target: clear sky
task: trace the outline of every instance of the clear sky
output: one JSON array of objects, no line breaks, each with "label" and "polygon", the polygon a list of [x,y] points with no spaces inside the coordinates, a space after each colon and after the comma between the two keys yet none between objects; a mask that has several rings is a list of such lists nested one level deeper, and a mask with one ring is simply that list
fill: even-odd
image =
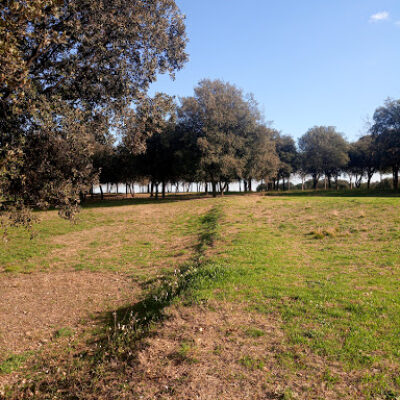
[{"label": "clear sky", "polygon": [[189,41],[187,50],[190,58],[184,69],[177,73],[175,81],[170,81],[169,76],[161,76],[151,88],[151,92],[160,91],[180,97],[192,95],[194,86],[203,78],[222,79],[254,94],[267,121],[273,121],[273,127],[297,138],[314,125],[333,125],[351,141],[362,135],[367,117],[372,117],[374,111],[387,97],[400,98],[400,0],[184,0],[175,0],[185,16]]}]

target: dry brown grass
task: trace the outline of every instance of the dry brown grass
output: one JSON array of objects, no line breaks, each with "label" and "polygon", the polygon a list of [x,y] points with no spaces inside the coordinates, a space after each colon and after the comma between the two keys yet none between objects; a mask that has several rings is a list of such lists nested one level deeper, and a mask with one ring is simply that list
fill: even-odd
[{"label": "dry brown grass", "polygon": [[95,273],[80,271],[80,272],[36,273],[28,275],[0,275],[0,325],[1,329],[0,342],[0,357],[10,353],[19,353],[40,348],[54,338],[54,334],[58,329],[66,327],[76,329],[106,310],[116,308],[137,299],[139,289],[137,284],[123,275],[112,273]]},{"label": "dry brown grass", "polygon": [[[108,382],[99,398],[116,398],[114,390],[121,383],[120,379],[124,379],[124,390],[120,392],[120,398],[151,400],[155,399],[172,400],[200,399],[205,400],[228,400],[304,399],[325,399],[362,398],[361,394],[352,385],[358,378],[345,373],[337,363],[328,362],[322,358],[286,345],[284,334],[280,328],[281,322],[274,316],[267,316],[250,312],[240,305],[215,303],[206,308],[200,306],[171,308],[168,319],[160,330],[152,337],[146,340],[145,346],[139,353],[135,365],[124,372],[124,377],[116,375],[112,382]],[[333,390],[326,378],[328,373],[340,381]]]}]

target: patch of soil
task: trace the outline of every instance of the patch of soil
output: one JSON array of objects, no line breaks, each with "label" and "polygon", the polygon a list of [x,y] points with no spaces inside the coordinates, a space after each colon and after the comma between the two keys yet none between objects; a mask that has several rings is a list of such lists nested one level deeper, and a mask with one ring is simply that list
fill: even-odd
[{"label": "patch of soil", "polygon": [[[169,318],[159,332],[147,341],[147,346],[138,354],[138,362],[130,372],[129,384],[125,386],[124,398],[148,400],[152,399],[175,400],[197,399],[206,400],[220,400],[315,399],[365,398],[354,386],[355,377],[345,373],[340,366],[301,349],[289,348],[285,343],[284,334],[280,328],[280,321],[273,317],[250,312],[236,305],[217,305],[215,311],[201,307],[179,308],[173,310]],[[334,376],[334,385],[326,381],[326,370]],[[108,393],[104,398],[112,394]]]},{"label": "patch of soil", "polygon": [[7,354],[17,354],[25,351],[38,349],[52,339],[58,330],[63,328],[74,329],[81,325],[85,325],[98,314],[110,309],[115,309],[129,302],[133,302],[137,296],[138,290],[137,285],[125,275],[110,273],[99,273],[80,271],[74,272],[34,273],[27,275],[16,275],[0,274],[0,363]]}]

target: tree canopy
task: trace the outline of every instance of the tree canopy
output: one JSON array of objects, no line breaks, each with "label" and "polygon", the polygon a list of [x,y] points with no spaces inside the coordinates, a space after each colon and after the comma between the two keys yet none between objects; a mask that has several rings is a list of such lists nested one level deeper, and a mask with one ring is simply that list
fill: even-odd
[{"label": "tree canopy", "polygon": [[[157,0],[149,2],[144,0],[36,0],[28,2],[20,0],[6,0],[0,9],[0,97],[1,199],[16,198],[23,204],[68,206],[79,203],[79,193],[87,190],[87,185],[95,181],[92,159],[96,142],[105,143],[111,130],[125,134],[127,125],[133,125],[132,102],[144,102],[149,84],[155,80],[158,73],[172,73],[182,67],[187,59],[185,51],[186,41],[184,19],[173,0]],[[131,140],[133,145],[143,151],[143,138],[140,130],[139,137]]]}]

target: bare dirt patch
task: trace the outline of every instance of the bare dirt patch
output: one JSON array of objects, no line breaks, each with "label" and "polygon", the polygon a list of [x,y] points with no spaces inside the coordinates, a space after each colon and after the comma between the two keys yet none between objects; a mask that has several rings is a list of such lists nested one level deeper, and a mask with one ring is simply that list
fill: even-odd
[{"label": "bare dirt patch", "polygon": [[137,285],[124,275],[112,273],[95,273],[80,271],[78,272],[35,273],[27,275],[0,275],[0,360],[11,353],[20,353],[25,351],[38,349],[52,339],[59,329],[75,329],[80,325],[85,325],[98,314],[108,309],[114,309],[137,298],[138,290]]},{"label": "bare dirt patch", "polygon": [[[322,358],[300,349],[290,348],[285,344],[284,332],[280,329],[281,322],[274,316],[268,316],[247,311],[243,306],[219,303],[215,305],[215,310],[202,307],[181,307],[172,309],[169,318],[155,336],[148,339],[145,347],[138,355],[138,362],[132,370],[129,382],[125,387],[124,398],[157,399],[198,399],[207,400],[250,399],[254,400],[279,399],[323,399],[363,398],[362,394],[353,385],[351,374],[345,374],[338,364],[327,362]],[[327,374],[331,374],[333,378],[327,379]],[[116,387],[111,383],[108,387]]]}]

